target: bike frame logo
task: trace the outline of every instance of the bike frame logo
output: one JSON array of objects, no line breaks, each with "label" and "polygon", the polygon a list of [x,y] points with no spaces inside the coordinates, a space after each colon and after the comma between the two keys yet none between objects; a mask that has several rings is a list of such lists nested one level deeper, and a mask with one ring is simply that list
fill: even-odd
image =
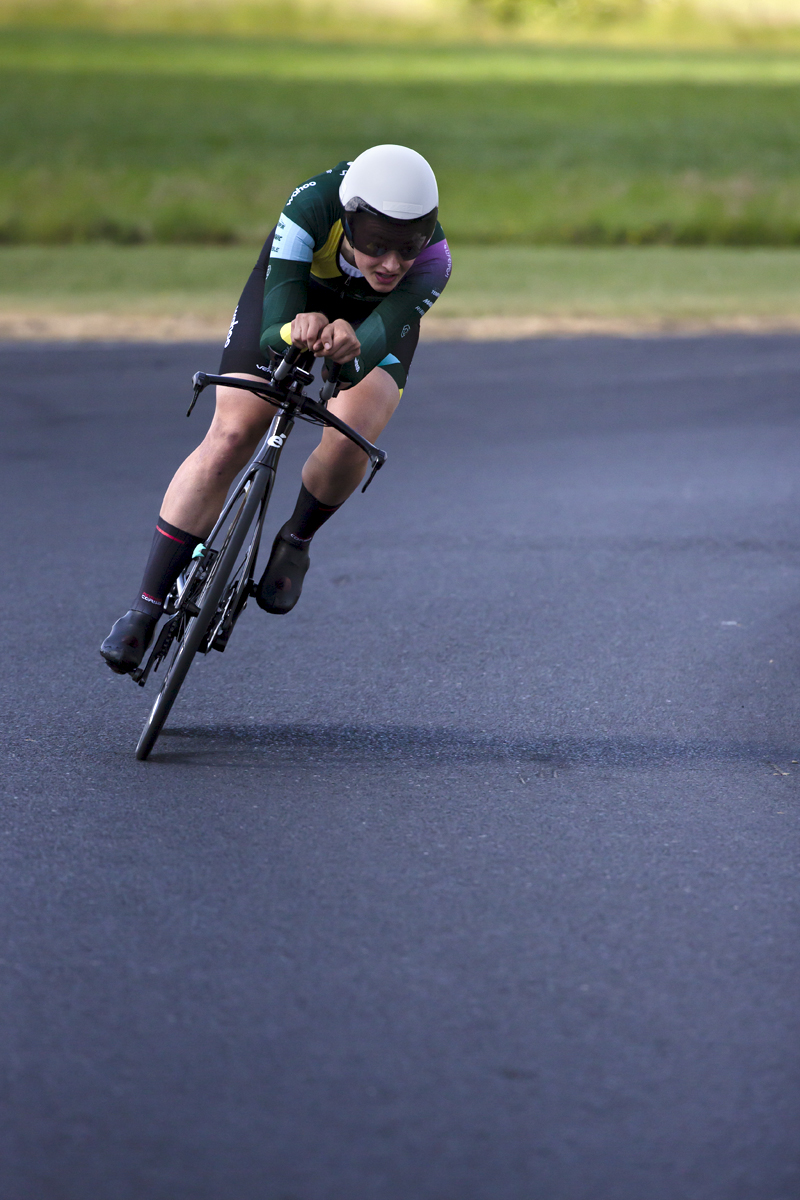
[{"label": "bike frame logo", "polygon": [[283,433],[276,433],[268,438],[267,444],[272,447],[279,449],[281,448],[286,438],[287,434]]}]

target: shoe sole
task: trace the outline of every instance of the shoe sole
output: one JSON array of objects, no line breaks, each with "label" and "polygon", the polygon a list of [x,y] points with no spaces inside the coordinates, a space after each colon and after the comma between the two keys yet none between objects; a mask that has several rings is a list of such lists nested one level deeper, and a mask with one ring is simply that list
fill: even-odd
[{"label": "shoe sole", "polygon": [[283,608],[279,609],[269,606],[264,603],[259,603],[259,608],[263,611],[272,615],[286,615],[293,610],[294,604],[289,608]]},{"label": "shoe sole", "polygon": [[101,657],[111,670],[120,675],[129,674],[136,669],[136,664],[124,665],[118,660],[116,661],[102,651],[100,651]]}]

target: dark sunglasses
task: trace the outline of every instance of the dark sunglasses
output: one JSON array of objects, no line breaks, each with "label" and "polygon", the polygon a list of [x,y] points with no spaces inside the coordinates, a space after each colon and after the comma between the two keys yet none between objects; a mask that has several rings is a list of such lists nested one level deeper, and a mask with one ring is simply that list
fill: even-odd
[{"label": "dark sunglasses", "polygon": [[407,222],[395,222],[365,211],[346,214],[344,225],[346,234],[353,247],[366,256],[378,258],[393,251],[403,260],[408,261],[417,257],[429,243],[435,229],[437,214],[435,210],[419,220]]}]

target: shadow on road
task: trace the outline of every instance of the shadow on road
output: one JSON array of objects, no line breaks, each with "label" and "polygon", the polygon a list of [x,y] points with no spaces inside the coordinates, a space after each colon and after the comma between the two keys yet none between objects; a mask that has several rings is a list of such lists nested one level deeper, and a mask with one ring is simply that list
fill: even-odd
[{"label": "shadow on road", "polygon": [[332,724],[297,725],[260,723],[249,725],[173,727],[165,730],[151,760],[165,762],[208,760],[218,766],[223,753],[227,765],[252,765],[253,761],[296,766],[345,765],[366,768],[394,763],[408,766],[497,764],[526,765],[548,772],[585,767],[645,768],[725,763],[780,764],[781,771],[791,772],[793,759],[800,759],[799,747],[757,741],[713,739],[681,740],[663,737],[641,738],[610,735],[548,739],[511,738],[460,729],[408,725]]}]

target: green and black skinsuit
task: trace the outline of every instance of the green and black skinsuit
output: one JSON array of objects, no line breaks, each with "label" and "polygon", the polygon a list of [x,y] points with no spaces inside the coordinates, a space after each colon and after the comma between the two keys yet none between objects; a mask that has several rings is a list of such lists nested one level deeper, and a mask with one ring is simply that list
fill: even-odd
[{"label": "green and black skinsuit", "polygon": [[350,164],[343,162],[298,186],[288,200],[277,225],[266,242],[238,303],[223,352],[219,373],[263,373],[270,363],[270,351],[281,353],[291,341],[289,325],[299,312],[322,312],[332,321],[340,317],[357,328],[362,350],[356,359],[342,367],[341,379],[354,385],[378,365],[403,389],[419,335],[419,322],[441,293],[451,274],[451,257],[441,226],[437,223],[433,238],[395,288],[387,294],[374,291],[358,270],[343,260],[340,251],[343,235],[343,213],[338,187]]}]

